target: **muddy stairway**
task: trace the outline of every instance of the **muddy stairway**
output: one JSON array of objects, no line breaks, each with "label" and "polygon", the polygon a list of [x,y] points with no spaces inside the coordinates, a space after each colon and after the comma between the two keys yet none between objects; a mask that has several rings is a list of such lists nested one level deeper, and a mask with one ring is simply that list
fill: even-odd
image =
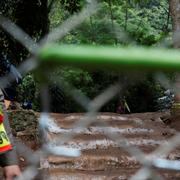
[{"label": "muddy stairway", "polygon": [[[138,161],[124,150],[118,146],[118,144],[110,139],[106,135],[106,131],[117,133],[124,136],[128,140],[128,144],[139,147],[144,153],[149,153],[153,151],[163,142],[168,142],[168,139],[176,133],[176,131],[167,127],[160,118],[163,114],[159,113],[150,113],[127,115],[120,115],[112,113],[102,113],[97,116],[96,121],[87,127],[80,131],[74,132],[74,138],[64,144],[64,146],[80,149],[82,153],[80,157],[72,158],[73,157],[54,156],[52,155],[45,158],[41,159],[41,167],[44,172],[44,179],[53,180],[108,180],[129,179],[141,166]],[[58,127],[54,129],[52,128],[48,135],[48,142],[54,142],[57,147],[58,145],[57,139],[59,139],[64,132],[69,133],[73,131],[71,128],[73,124],[79,120],[84,114],[53,114],[51,115]],[[166,179],[180,179],[180,173],[177,171],[163,170],[157,169],[157,172]],[[180,158],[180,150],[176,149],[168,155],[168,159],[176,160]],[[105,122],[108,126],[100,126],[100,122]]]}]

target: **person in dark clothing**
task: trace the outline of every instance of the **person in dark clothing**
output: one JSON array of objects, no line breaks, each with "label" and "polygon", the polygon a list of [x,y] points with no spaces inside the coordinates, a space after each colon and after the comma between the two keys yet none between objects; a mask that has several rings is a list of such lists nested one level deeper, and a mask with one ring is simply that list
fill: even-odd
[{"label": "person in dark clothing", "polygon": [[[6,108],[4,102],[4,96],[2,91],[0,88],[0,165],[3,169],[5,179],[8,180],[13,180],[14,178],[15,177],[20,176],[21,172],[19,167],[18,162],[17,156],[14,144],[13,138],[9,124],[8,117],[7,118]],[[10,62],[2,55],[1,54],[0,61],[0,75],[5,75],[6,73],[11,71],[12,69]]]},{"label": "person in dark clothing", "polygon": [[10,72],[14,79],[14,81],[10,83],[8,83],[8,85],[3,89],[2,90],[4,94],[5,98],[6,99],[11,100],[9,101],[13,100],[16,95],[16,93],[15,89],[16,85],[20,83],[22,79],[22,76],[21,75],[13,64],[11,64],[9,60],[10,59],[7,55],[3,54],[0,54],[0,76],[2,76],[8,74]]}]

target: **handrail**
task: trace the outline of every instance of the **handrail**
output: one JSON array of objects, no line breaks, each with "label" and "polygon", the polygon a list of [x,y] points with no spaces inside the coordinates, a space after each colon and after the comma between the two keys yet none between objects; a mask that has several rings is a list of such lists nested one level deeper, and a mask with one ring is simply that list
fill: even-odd
[{"label": "handrail", "polygon": [[39,58],[42,63],[47,62],[52,64],[55,62],[61,65],[65,65],[86,68],[91,68],[95,69],[98,68],[102,69],[106,68],[115,70],[120,69],[132,69],[153,70],[157,70],[180,71],[180,51],[172,49],[166,49],[138,47],[123,47],[101,46],[79,45],[68,45],[50,44],[52,45],[47,45],[40,50],[39,54]]}]

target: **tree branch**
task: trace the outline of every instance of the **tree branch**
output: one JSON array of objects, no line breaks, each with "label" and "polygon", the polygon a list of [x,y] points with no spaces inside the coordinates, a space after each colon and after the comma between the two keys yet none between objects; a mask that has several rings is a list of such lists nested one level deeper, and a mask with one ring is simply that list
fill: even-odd
[{"label": "tree branch", "polygon": [[51,0],[51,1],[48,6],[48,14],[51,10],[55,0]]}]

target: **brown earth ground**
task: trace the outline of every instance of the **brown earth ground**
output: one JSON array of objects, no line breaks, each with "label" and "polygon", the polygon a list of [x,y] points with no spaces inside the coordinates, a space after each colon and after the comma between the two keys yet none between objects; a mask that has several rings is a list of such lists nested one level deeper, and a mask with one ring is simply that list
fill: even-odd
[{"label": "brown earth ground", "polygon": [[[175,119],[170,118],[169,112],[157,112],[153,113],[143,113],[123,115],[112,113],[99,113],[94,123],[92,123],[86,128],[75,132],[73,138],[69,141],[63,144],[66,147],[71,147],[79,149],[83,152],[80,157],[74,158],[50,155],[41,159],[39,164],[43,177],[36,179],[61,180],[111,180],[128,179],[135,173],[136,173],[141,166],[137,160],[124,150],[119,147],[117,143],[106,136],[106,130],[113,134],[116,133],[125,137],[130,145],[134,145],[141,149],[145,153],[149,153],[154,151],[160,144],[165,143],[180,130],[180,118],[176,117]],[[38,149],[40,145],[38,136],[37,125],[39,114],[35,113],[32,111],[19,110],[9,111],[10,120],[13,133],[17,138],[22,140],[27,146],[34,150]],[[62,136],[63,132],[70,133],[72,132],[71,126],[79,120],[84,115],[79,113],[69,114],[52,114],[51,115],[58,127],[50,127],[48,137],[48,141],[54,143],[54,145],[58,146],[58,141]],[[176,171],[161,169],[154,169],[165,179],[180,179],[180,172]],[[167,158],[173,160],[180,160],[180,147],[178,147],[168,154]],[[19,157],[22,170],[27,166],[26,159],[21,153]],[[108,124],[102,126],[100,122]]]}]

